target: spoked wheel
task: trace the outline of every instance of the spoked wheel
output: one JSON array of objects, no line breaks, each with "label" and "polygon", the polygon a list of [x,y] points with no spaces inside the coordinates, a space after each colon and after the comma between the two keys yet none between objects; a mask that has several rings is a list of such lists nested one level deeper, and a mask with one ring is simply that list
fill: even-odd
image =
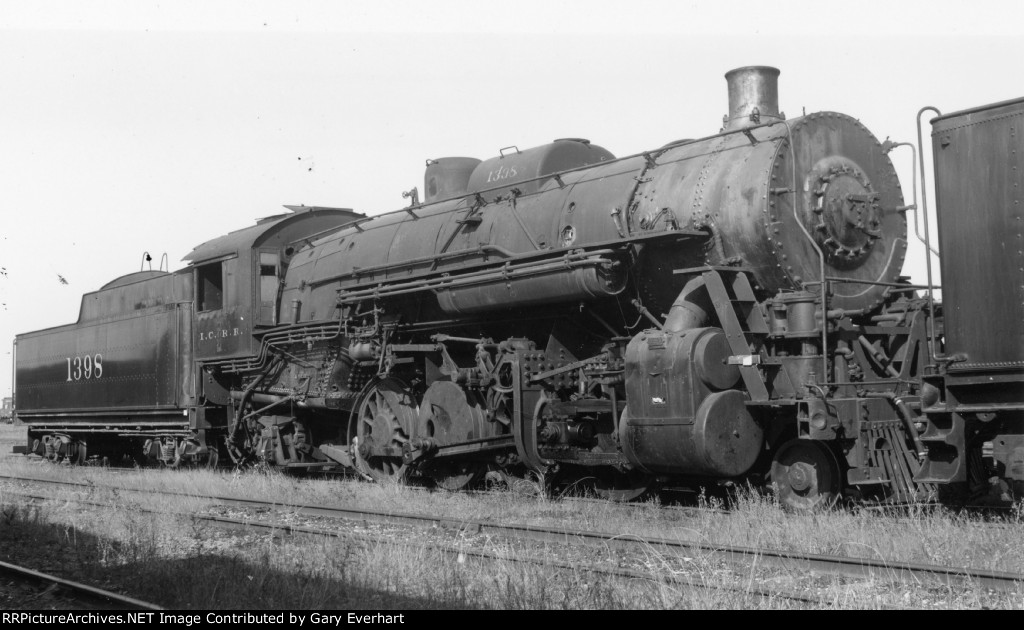
[{"label": "spoked wheel", "polygon": [[835,455],[824,443],[814,440],[792,440],[782,446],[776,454],[771,469],[771,478],[780,502],[788,510],[802,512],[829,508],[836,504],[840,496],[842,484],[840,467]]},{"label": "spoked wheel", "polygon": [[652,475],[636,470],[624,472],[613,469],[597,473],[594,484],[594,491],[600,498],[615,502],[627,502],[639,499],[654,489],[657,480]]},{"label": "spoked wheel", "polygon": [[387,378],[371,383],[365,388],[355,409],[353,420],[354,427],[350,427],[356,464],[360,471],[378,481],[402,481],[407,472],[402,450],[403,445],[409,442],[410,428],[416,420],[418,413],[412,393],[405,384],[395,378]]}]

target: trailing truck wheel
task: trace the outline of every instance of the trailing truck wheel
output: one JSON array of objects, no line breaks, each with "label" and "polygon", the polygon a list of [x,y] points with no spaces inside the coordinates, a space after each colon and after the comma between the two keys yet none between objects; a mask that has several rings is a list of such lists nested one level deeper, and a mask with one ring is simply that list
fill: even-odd
[{"label": "trailing truck wheel", "polygon": [[355,408],[348,433],[351,437],[355,462],[359,471],[378,481],[403,481],[407,473],[407,467],[403,458],[403,445],[409,442],[410,430],[417,418],[418,412],[411,390],[402,382],[393,378],[385,378],[368,384],[364,389]]},{"label": "trailing truck wheel", "polygon": [[830,448],[819,440],[797,440],[788,441],[776,452],[771,469],[771,478],[778,498],[783,507],[791,511],[804,512],[830,508],[838,501],[842,488],[841,471],[838,461]]},{"label": "trailing truck wheel", "polygon": [[594,485],[594,490],[598,497],[615,502],[628,502],[642,498],[655,488],[657,479],[652,475],[635,469],[627,472],[622,472],[612,468],[596,473]]},{"label": "trailing truck wheel", "polygon": [[462,461],[439,462],[433,462],[424,467],[424,473],[432,479],[437,487],[453,492],[459,491],[475,485],[482,481],[487,471],[488,464],[484,462],[461,460]]},{"label": "trailing truck wheel", "polygon": [[536,473],[520,465],[507,468],[500,468],[495,471],[496,478],[500,480],[510,492],[518,495],[534,497],[542,496],[547,492],[542,479],[536,476]]}]

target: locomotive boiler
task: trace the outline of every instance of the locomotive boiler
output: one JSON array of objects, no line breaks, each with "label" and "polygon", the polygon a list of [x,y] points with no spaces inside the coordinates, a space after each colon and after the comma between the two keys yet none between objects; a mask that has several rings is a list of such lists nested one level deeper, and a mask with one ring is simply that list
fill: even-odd
[{"label": "locomotive boiler", "polygon": [[[409,206],[372,218],[337,209],[291,207],[292,212],[198,246],[179,273],[119,280],[88,298],[111,306],[96,323],[83,316],[75,326],[18,337],[18,390],[30,428],[30,447],[58,458],[112,449],[111,443],[165,464],[214,458],[221,451],[239,464],[257,461],[292,469],[347,467],[376,480],[422,477],[451,490],[477,483],[486,473],[588,483],[602,496],[628,500],[661,483],[773,483],[784,505],[801,510],[831,504],[842,496],[883,501],[911,501],[934,497],[939,484],[963,481],[964,445],[943,429],[951,412],[934,407],[945,386],[934,340],[938,305],[900,274],[907,249],[907,205],[888,154],[897,144],[880,142],[854,118],[829,111],[789,119],[778,109],[778,69],[756,66],[727,73],[729,111],[719,132],[620,158],[584,139],[564,138],[533,149],[506,148],[488,160],[452,156],[427,161],[423,202],[414,189]],[[173,399],[110,399],[101,379],[131,373],[127,356],[105,328],[140,318],[177,342],[173,375],[157,376],[178,388]],[[76,379],[74,356],[102,366],[103,376]],[[87,390],[105,403],[54,402]],[[160,354],[137,365],[170,366]],[[169,313],[172,305],[190,314],[175,320]]]}]

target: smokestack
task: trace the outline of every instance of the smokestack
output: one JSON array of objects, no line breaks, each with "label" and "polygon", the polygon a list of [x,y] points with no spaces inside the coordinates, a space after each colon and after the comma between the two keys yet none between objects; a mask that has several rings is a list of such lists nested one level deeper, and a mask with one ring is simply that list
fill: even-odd
[{"label": "smokestack", "polygon": [[748,66],[731,70],[725,74],[728,86],[729,114],[724,117],[724,130],[732,130],[784,119],[778,108],[778,78],[780,71],[774,67],[764,66]]}]

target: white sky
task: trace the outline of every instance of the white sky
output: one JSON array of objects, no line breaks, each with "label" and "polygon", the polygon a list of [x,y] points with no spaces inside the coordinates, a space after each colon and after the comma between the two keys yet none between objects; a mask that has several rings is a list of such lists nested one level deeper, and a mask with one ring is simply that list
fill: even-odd
[{"label": "white sky", "polygon": [[[532,147],[559,137],[586,137],[620,156],[717,131],[728,106],[724,72],[748,64],[780,67],[780,107],[790,116],[831,109],[857,117],[881,139],[916,141],[914,117],[924,104],[948,112],[1024,95],[1020,58],[1024,42],[1024,4],[1013,1],[767,1],[590,0],[298,2],[0,1],[0,354],[0,395],[11,394],[11,344],[14,334],[75,321],[81,295],[140,267],[142,253],[168,254],[172,271],[193,246],[293,204],[340,206],[374,214],[405,206],[400,192],[422,184],[424,159],[451,156],[491,157],[504,146]],[[910,151],[893,153],[909,204],[911,180]],[[913,239],[906,271],[924,282],[922,249]]]}]

